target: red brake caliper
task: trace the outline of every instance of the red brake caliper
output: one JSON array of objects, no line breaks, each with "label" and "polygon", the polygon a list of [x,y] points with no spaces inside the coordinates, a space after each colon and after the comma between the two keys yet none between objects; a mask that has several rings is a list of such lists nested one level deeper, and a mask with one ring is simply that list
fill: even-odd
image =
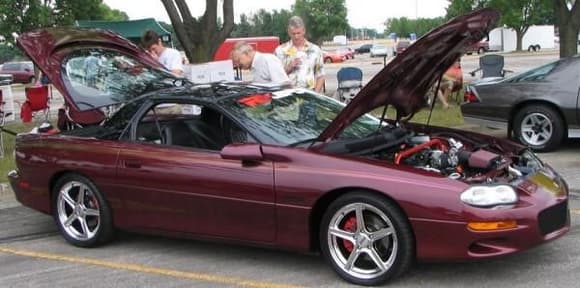
[{"label": "red brake caliper", "polygon": [[[357,227],[356,220],[356,216],[352,216],[346,220],[343,225],[342,229],[349,232],[356,232]],[[354,244],[350,241],[342,238],[342,242],[344,247],[349,253],[353,251],[354,247]]]}]

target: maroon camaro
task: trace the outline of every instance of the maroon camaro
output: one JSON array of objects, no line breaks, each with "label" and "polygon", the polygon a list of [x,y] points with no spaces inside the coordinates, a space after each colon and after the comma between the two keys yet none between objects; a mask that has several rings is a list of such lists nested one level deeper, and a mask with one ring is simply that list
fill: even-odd
[{"label": "maroon camaro", "polygon": [[[411,116],[425,105],[425,93],[463,52],[486,35],[500,17],[496,11],[485,9],[454,19],[418,40],[377,74],[348,105],[308,90],[267,87],[236,83],[191,84],[164,71],[147,53],[112,32],[58,28],[22,34],[17,43],[62,92],[67,104],[78,111],[102,110],[109,116],[102,124],[55,133],[19,134],[16,139],[16,169],[8,175],[18,200],[24,205],[53,216],[64,239],[74,245],[88,247],[108,242],[117,229],[176,236],[229,241],[323,254],[332,268],[347,281],[363,285],[377,285],[404,273],[415,260],[478,260],[515,253],[560,237],[569,231],[568,185],[555,171],[524,147],[501,139],[452,129],[408,123]],[[387,120],[366,114],[376,107],[393,106],[398,113]]]}]

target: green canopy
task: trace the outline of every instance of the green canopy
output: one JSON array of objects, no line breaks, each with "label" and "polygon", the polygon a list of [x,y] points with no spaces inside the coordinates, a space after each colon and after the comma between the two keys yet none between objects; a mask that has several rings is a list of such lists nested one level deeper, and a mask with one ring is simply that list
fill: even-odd
[{"label": "green canopy", "polygon": [[87,28],[98,28],[110,30],[115,32],[130,40],[138,45],[140,44],[141,38],[146,30],[152,30],[159,34],[163,42],[168,43],[172,45],[171,33],[163,28],[154,18],[146,18],[144,19],[121,21],[107,21],[85,20],[76,20],[76,27]]}]

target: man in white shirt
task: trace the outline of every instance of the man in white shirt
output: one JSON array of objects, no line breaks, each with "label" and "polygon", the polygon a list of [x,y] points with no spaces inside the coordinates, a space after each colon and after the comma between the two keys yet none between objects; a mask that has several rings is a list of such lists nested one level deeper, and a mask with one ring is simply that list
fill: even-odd
[{"label": "man in white shirt", "polygon": [[262,53],[254,50],[252,46],[242,40],[241,42],[237,42],[231,52],[231,57],[234,63],[234,65],[243,69],[250,69],[253,75],[253,82],[258,83],[283,84],[289,84],[290,80],[285,72],[281,61],[273,54]]},{"label": "man in white shirt", "polygon": [[184,68],[183,70],[182,58],[180,52],[175,49],[164,46],[159,35],[155,32],[151,30],[147,30],[144,34],[141,40],[142,46],[168,70],[177,76],[183,76]]}]

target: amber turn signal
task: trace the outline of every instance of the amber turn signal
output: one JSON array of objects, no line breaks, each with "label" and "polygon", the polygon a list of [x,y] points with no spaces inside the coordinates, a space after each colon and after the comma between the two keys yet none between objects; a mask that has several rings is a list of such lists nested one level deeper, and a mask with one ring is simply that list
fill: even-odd
[{"label": "amber turn signal", "polygon": [[514,220],[506,220],[508,221],[504,221],[482,222],[469,222],[467,226],[472,230],[479,231],[487,231],[500,230],[516,228],[518,223]]}]

